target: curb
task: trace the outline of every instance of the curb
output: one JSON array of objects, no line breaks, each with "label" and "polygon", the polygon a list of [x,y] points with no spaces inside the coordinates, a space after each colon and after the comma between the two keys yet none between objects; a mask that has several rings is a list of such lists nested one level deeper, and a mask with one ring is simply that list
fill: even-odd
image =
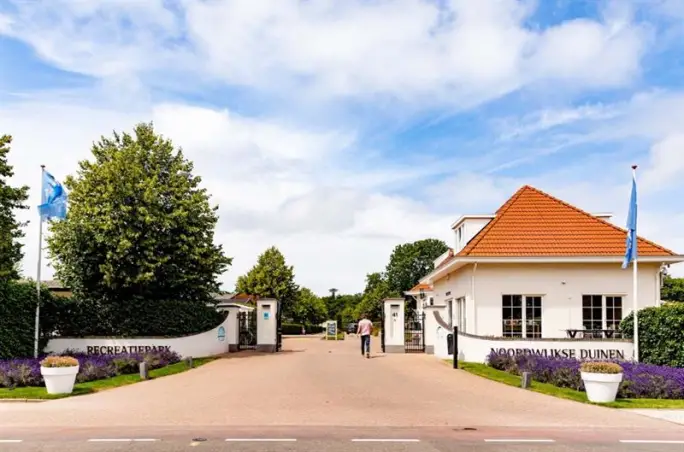
[{"label": "curb", "polygon": [[0,403],[40,403],[49,401],[49,399],[35,399],[15,398],[0,398]]}]

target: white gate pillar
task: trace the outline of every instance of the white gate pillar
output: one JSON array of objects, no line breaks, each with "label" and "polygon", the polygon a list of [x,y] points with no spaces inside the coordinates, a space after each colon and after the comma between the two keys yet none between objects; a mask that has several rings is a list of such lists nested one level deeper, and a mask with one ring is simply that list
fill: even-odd
[{"label": "white gate pillar", "polygon": [[227,313],[227,321],[225,335],[225,340],[228,345],[228,352],[238,352],[239,334],[239,325],[238,316],[241,309],[237,306],[228,306],[225,310]]},{"label": "white gate pillar", "polygon": [[257,327],[257,344],[256,351],[272,353],[277,351],[277,314],[278,302],[274,299],[257,299],[256,319]]},{"label": "white gate pillar", "polygon": [[383,326],[385,338],[385,353],[405,353],[405,337],[404,333],[405,319],[405,300],[398,298],[384,299],[384,324]]},{"label": "white gate pillar", "polygon": [[425,352],[428,354],[435,354],[435,345],[437,345],[437,332],[439,325],[435,317],[435,313],[438,313],[443,316],[446,307],[442,305],[433,305],[431,306],[426,306],[422,309],[425,315],[425,329],[423,333],[425,346]]}]

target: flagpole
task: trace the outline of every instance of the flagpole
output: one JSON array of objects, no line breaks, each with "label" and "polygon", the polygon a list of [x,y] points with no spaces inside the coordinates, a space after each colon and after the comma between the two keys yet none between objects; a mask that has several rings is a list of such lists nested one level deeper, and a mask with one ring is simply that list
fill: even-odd
[{"label": "flagpole", "polygon": [[[42,216],[39,216],[38,252],[36,284],[36,291],[37,295],[36,300],[37,301],[35,315],[34,347],[34,357],[38,359],[39,349],[40,314],[41,290],[41,277],[42,255],[42,245],[43,223]],[[42,192],[43,180],[45,169],[45,165],[41,165],[41,201],[42,199]]]},{"label": "flagpole", "polygon": [[[635,231],[633,239],[635,252],[633,258],[633,301],[634,335],[634,358],[635,362],[639,362],[640,355],[639,354],[639,339],[638,316],[637,314],[638,308],[638,235],[635,227]],[[633,165],[632,168],[634,184],[636,182],[636,175],[637,165]]]}]

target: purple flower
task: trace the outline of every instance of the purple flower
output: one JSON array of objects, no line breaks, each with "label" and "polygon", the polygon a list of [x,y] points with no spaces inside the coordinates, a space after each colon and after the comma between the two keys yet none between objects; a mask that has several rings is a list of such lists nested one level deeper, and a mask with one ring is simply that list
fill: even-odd
[{"label": "purple flower", "polygon": [[[670,399],[684,399],[684,369],[640,363],[628,362],[619,362],[624,371],[623,378],[618,394],[619,398],[647,398]],[[488,365],[494,368],[518,375],[524,372],[530,372],[535,381],[578,390],[584,390],[579,368],[581,361],[575,359],[561,358],[553,358],[535,355],[521,355],[511,356],[504,354],[491,353],[487,359]]]},{"label": "purple flower", "polygon": [[[111,355],[88,355],[78,351],[69,351],[62,354],[74,357],[79,361],[79,372],[77,376],[77,382],[84,382],[108,378],[118,375],[133,374],[138,372],[140,362],[146,361],[151,369],[163,367],[180,361],[180,357],[176,352],[160,351],[155,351],[143,354],[130,353]],[[44,382],[40,370],[40,361],[45,357],[40,357],[36,359],[30,358],[22,359],[0,360],[0,387],[9,388],[28,386],[43,386]]]}]

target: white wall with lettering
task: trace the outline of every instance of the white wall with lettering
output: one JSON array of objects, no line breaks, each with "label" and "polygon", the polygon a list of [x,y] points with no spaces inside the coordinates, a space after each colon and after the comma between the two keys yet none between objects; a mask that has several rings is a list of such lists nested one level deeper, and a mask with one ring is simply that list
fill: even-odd
[{"label": "white wall with lettering", "polygon": [[[545,340],[541,341],[527,340],[508,340],[493,338],[476,337],[469,335],[459,334],[458,341],[459,360],[468,362],[485,363],[488,355],[494,350],[500,353],[507,353],[511,355],[520,354],[538,354],[544,356],[583,359],[594,359],[609,360],[613,359],[628,360],[633,359],[633,343],[628,341],[612,340]],[[436,333],[435,355],[440,358],[452,358],[448,351],[447,336],[450,332],[439,326]]]},{"label": "white wall with lettering", "polygon": [[223,354],[229,352],[229,345],[236,342],[237,335],[232,333],[236,332],[235,314],[230,312],[222,324],[209,331],[190,336],[170,338],[141,337],[137,338],[110,338],[102,337],[80,338],[56,338],[49,340],[45,352],[59,354],[67,350],[78,350],[91,354],[134,353],[139,353],[161,348],[173,351],[184,357],[205,357]]}]

